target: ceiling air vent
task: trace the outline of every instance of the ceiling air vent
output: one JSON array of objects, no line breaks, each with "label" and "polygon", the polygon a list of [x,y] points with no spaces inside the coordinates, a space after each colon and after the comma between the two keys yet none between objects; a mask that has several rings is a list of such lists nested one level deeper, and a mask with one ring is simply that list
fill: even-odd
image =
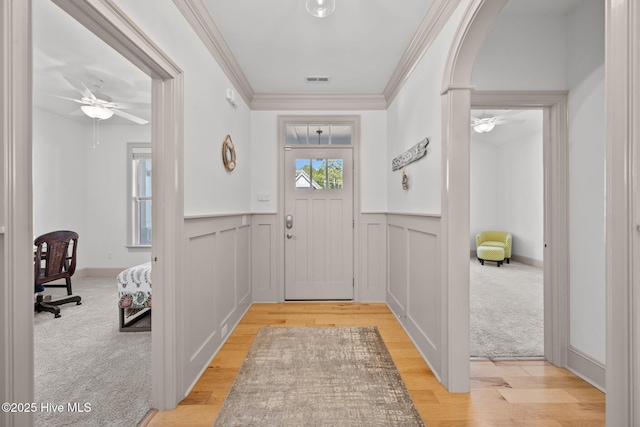
[{"label": "ceiling air vent", "polygon": [[325,83],[324,84],[330,83],[330,77],[313,76],[309,76],[304,78],[306,83],[315,84]]}]

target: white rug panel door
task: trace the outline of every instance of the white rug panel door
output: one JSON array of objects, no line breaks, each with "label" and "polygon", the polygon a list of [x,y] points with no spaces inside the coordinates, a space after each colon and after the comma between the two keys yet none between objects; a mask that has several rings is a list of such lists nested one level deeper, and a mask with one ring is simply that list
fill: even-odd
[{"label": "white rug panel door", "polygon": [[285,147],[285,300],[353,300],[353,148],[320,148],[308,147]]}]

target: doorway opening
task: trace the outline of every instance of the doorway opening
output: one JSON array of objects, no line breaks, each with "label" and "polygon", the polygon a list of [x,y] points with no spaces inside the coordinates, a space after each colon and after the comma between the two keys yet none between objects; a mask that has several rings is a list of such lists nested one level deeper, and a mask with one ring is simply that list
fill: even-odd
[{"label": "doorway opening", "polygon": [[471,110],[470,165],[470,354],[472,358],[544,358],[544,215],[543,110],[509,110]]},{"label": "doorway opening", "polygon": [[[76,272],[71,278],[74,294],[82,298],[82,305],[62,305],[59,320],[46,312],[34,314],[34,402],[59,400],[84,404],[91,408],[90,419],[99,424],[111,419],[123,393],[132,396],[127,411],[121,415],[121,422],[136,424],[152,408],[151,361],[151,332],[126,335],[118,330],[116,275],[124,269],[151,261],[151,78],[52,2],[39,0],[32,5],[33,33],[33,83],[34,91],[32,120],[33,186],[33,237],[59,230],[71,230],[79,234]],[[149,148],[141,161],[148,166],[149,174],[131,174],[131,162],[127,162],[127,145],[129,141],[145,142]],[[129,215],[127,205],[130,189],[148,190],[138,216]],[[74,415],[38,412],[33,415],[37,424],[72,422]],[[108,363],[106,355],[136,353],[136,357],[121,357],[118,364]],[[43,292],[55,299],[68,292],[48,288]],[[102,366],[100,374],[96,374],[94,366]],[[135,380],[121,383],[122,376]],[[84,384],[92,384],[91,389],[85,389]]]}]

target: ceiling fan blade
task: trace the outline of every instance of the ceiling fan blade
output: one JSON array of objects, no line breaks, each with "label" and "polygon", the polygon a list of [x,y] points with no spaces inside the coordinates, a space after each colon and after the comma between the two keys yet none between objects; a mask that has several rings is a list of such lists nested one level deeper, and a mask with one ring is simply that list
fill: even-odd
[{"label": "ceiling fan blade", "polygon": [[97,99],[93,93],[88,89],[84,83],[76,79],[67,76],[63,76],[64,79],[69,83],[77,90],[81,93],[83,97],[93,99]]},{"label": "ceiling fan blade", "polygon": [[495,115],[494,118],[494,119],[499,120],[503,119],[503,118],[518,114],[523,112],[525,110],[510,110],[503,113]]},{"label": "ceiling fan blade", "polygon": [[513,124],[521,124],[526,122],[526,120],[498,120],[494,122],[494,123],[498,125]]},{"label": "ceiling fan blade", "polygon": [[149,109],[150,107],[150,103],[131,103],[127,102],[123,103],[119,102],[108,102],[110,103],[106,105],[108,108],[127,109]]},{"label": "ceiling fan blade", "polygon": [[136,116],[129,113],[124,112],[117,109],[110,109],[114,114],[134,122],[140,124],[146,124],[150,122],[146,120]]},{"label": "ceiling fan blade", "polygon": [[44,93],[44,94],[49,96],[58,98],[75,102],[81,104],[86,104],[82,101],[77,99],[66,97],[61,96],[53,94]]},{"label": "ceiling fan blade", "polygon": [[81,109],[77,109],[70,113],[70,115],[75,116],[83,116],[85,115],[83,111]]}]

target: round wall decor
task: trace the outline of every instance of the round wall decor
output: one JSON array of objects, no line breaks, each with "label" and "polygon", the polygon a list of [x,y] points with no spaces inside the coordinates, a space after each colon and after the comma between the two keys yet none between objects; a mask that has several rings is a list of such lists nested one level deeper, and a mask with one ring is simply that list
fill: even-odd
[{"label": "round wall decor", "polygon": [[226,169],[230,172],[234,170],[236,166],[236,155],[233,143],[230,135],[227,135],[223,143],[222,148],[222,155],[223,163]]}]

